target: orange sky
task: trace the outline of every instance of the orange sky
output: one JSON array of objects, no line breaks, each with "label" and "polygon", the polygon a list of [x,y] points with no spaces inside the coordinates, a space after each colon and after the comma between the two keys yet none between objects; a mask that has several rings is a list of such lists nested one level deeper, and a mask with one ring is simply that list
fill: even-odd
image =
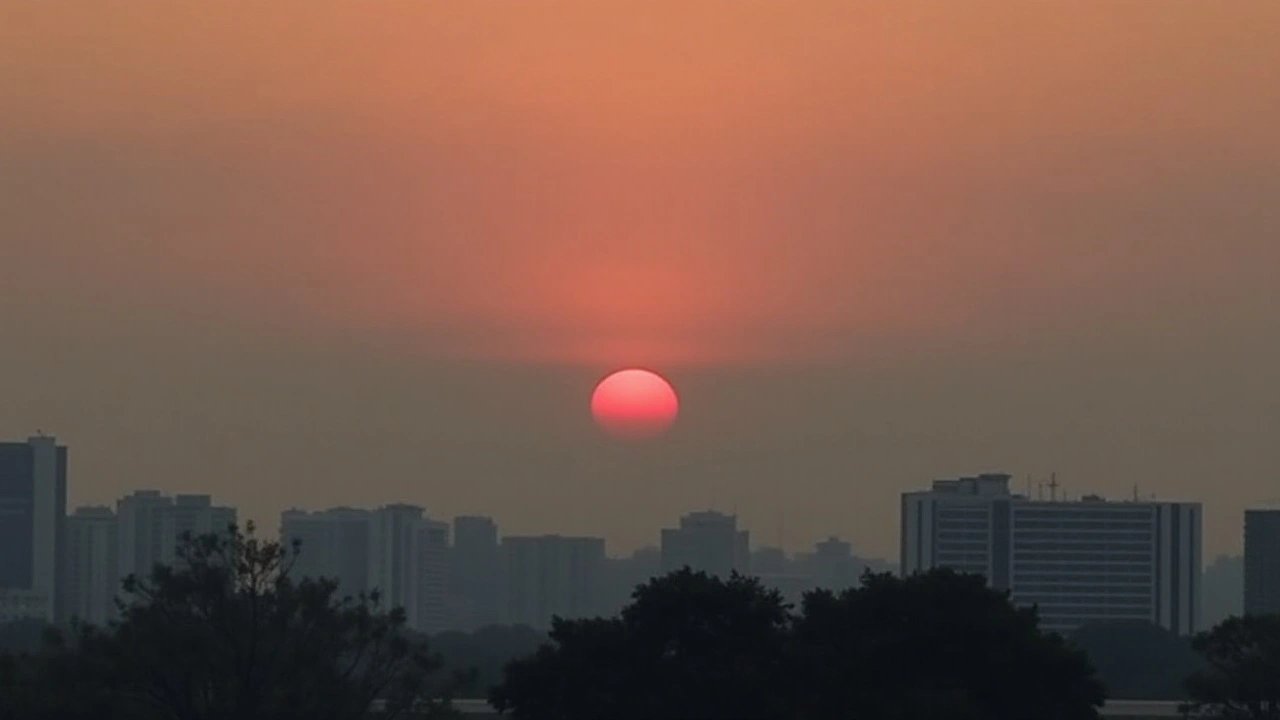
[{"label": "orange sky", "polygon": [[[0,20],[0,377],[27,378],[0,409],[0,435],[21,435],[43,422],[86,450],[73,499],[102,501],[139,484],[209,487],[265,518],[301,490],[248,480],[306,475],[314,502],[416,500],[434,509],[492,511],[507,525],[604,533],[626,548],[710,495],[709,485],[735,487],[744,518],[770,523],[781,512],[816,535],[837,531],[884,555],[895,546],[894,494],[938,475],[982,470],[1074,474],[1081,489],[1123,494],[1135,482],[1166,494],[1202,498],[1208,473],[1230,475],[1210,518],[1210,551],[1238,546],[1238,509],[1269,498],[1277,476],[1275,375],[1280,254],[1280,95],[1277,3],[750,2],[334,3],[5,3]],[[635,362],[664,368],[687,390],[680,434],[619,465],[583,423],[583,395],[604,368]],[[621,492],[653,472],[687,479],[647,513],[592,526],[613,500],[587,492],[604,472],[618,474]],[[373,467],[366,498],[342,489],[360,462],[306,457],[318,439],[357,436]],[[374,396],[393,400],[403,413],[383,435],[349,424]],[[780,500],[771,483],[796,464],[810,469],[795,498]],[[554,484],[562,499],[531,511],[525,479]],[[399,386],[422,382],[455,401],[415,406]],[[171,441],[150,460],[122,450],[155,433]],[[286,394],[248,409],[227,396],[267,388]],[[439,468],[449,476],[421,486],[399,478]],[[744,453],[742,443],[777,453],[771,465]],[[343,376],[344,396],[317,398]],[[211,437],[233,449],[206,458]]]}]

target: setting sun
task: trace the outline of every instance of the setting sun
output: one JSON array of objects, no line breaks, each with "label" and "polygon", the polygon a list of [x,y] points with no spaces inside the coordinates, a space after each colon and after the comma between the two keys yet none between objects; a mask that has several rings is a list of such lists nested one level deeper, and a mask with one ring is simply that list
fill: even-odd
[{"label": "setting sun", "polygon": [[612,373],[596,386],[591,402],[592,413],[599,425],[613,435],[629,439],[641,439],[657,436],[671,426],[678,412],[678,398],[671,384],[656,373],[640,369],[627,369]]}]

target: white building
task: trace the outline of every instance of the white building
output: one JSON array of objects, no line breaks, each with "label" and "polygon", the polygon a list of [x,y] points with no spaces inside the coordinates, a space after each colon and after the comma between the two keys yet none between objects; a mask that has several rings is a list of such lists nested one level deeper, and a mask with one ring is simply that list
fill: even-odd
[{"label": "white building", "polygon": [[736,516],[712,511],[688,513],[680,519],[680,527],[676,529],[663,529],[661,535],[661,570],[665,574],[687,566],[691,569],[726,578],[734,571],[745,574],[750,571],[749,533],[744,530],[738,530]]},{"label": "white building", "polygon": [[39,435],[20,443],[0,443],[0,618],[39,618],[51,622],[61,617],[60,599],[62,540],[65,533],[67,453],[65,446],[59,446],[53,437]]},{"label": "white building", "polygon": [[64,579],[64,610],[67,617],[100,626],[105,624],[116,616],[115,599],[120,590],[118,564],[118,525],[115,513],[109,507],[80,507],[67,519]]},{"label": "white building", "polygon": [[537,629],[548,629],[553,616],[580,618],[599,615],[602,604],[602,572],[605,560],[605,544],[602,538],[545,535],[533,537],[507,537],[502,540],[503,556],[507,580],[505,594],[508,601],[507,621],[512,624],[522,624]]},{"label": "white building", "polygon": [[1037,501],[1009,492],[1009,475],[991,474],[970,478],[935,481],[931,490],[905,493],[902,497],[901,568],[907,574],[940,566],[984,575],[996,589],[1009,589],[1014,603],[1038,606],[1043,629],[1067,632],[1092,621],[1146,620],[1185,636],[1199,629],[1201,541],[1201,504],[1145,501],[1108,502],[1093,495],[1078,501]]}]

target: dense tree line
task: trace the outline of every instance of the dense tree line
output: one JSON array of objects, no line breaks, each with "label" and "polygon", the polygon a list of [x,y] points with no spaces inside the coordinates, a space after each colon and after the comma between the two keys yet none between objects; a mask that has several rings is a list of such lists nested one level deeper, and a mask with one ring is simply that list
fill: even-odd
[{"label": "dense tree line", "polygon": [[825,591],[809,592],[795,615],[778,594],[743,576],[723,580],[686,570],[653,580],[639,589],[618,618],[554,622],[550,643],[508,667],[505,681],[492,694],[494,704],[518,718],[548,720],[702,718],[798,718],[831,717],[876,720],[935,720],[941,718],[1073,720],[1095,717],[1105,695],[1085,654],[1058,636],[1039,632],[1035,610],[1015,608],[1005,594],[988,589],[982,578],[940,570],[903,579],[886,574],[865,576],[862,585],[837,594]]},{"label": "dense tree line", "polygon": [[821,717],[877,720],[1070,720],[1095,717],[1103,698],[1183,700],[1190,717],[1224,720],[1280,720],[1280,616],[1232,618],[1191,639],[1147,623],[1105,623],[1082,627],[1069,640],[1039,630],[1035,609],[1014,607],[1007,594],[989,589],[981,577],[938,570],[904,579],[885,574],[865,574],[861,586],[838,593],[820,590],[807,594],[796,609],[752,579],[736,576],[723,580],[685,570],[643,584],[617,618],[555,621],[548,644],[508,665],[504,681],[492,692],[492,702],[516,718],[548,720],[702,718],[795,719]]},{"label": "dense tree line", "polygon": [[518,720],[713,718],[839,718],[997,720],[1095,718],[1103,697],[1184,700],[1195,716],[1228,720],[1280,720],[1280,616],[1231,618],[1191,639],[1145,623],[1106,623],[1082,627],[1068,639],[1039,631],[1036,610],[1014,607],[1007,594],[990,590],[980,577],[939,570],[906,578],[868,573],[856,589],[808,592],[796,608],[751,577],[716,578],[685,570],[639,585],[618,617],[555,621],[550,635],[524,627],[490,627],[471,633],[442,633],[428,640],[407,630],[403,610],[381,608],[377,597],[341,597],[333,581],[292,578],[290,570],[299,548],[259,541],[248,531],[192,539],[180,550],[178,563],[126,581],[120,620],[104,628],[76,625],[60,628],[27,621],[0,626],[0,716],[7,720],[292,718],[451,717],[448,698],[489,694],[494,704]]}]

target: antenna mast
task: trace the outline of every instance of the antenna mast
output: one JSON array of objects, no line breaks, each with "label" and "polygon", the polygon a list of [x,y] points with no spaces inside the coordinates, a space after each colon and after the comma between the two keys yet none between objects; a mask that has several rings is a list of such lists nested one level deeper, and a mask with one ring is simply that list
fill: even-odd
[{"label": "antenna mast", "polygon": [[1057,491],[1059,484],[1056,479],[1056,472],[1051,473],[1051,479],[1047,486],[1050,488],[1050,501],[1053,502],[1057,500]]}]

